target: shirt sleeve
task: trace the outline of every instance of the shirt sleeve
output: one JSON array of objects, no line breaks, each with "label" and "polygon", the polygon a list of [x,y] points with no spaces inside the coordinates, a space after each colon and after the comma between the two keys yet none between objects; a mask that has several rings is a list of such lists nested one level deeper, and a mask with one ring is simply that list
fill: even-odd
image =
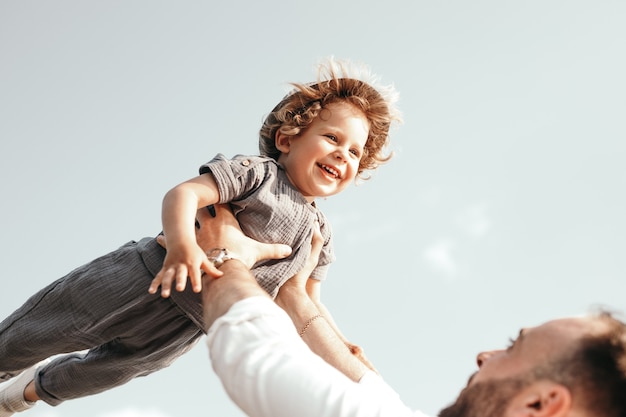
[{"label": "shirt sleeve", "polygon": [[251,192],[261,185],[265,179],[265,169],[263,165],[263,161],[268,159],[255,156],[237,155],[230,159],[221,154],[217,154],[212,160],[202,165],[199,169],[199,174],[211,173],[216,183],[220,197],[219,203],[227,203],[240,198]]},{"label": "shirt sleeve", "polygon": [[228,312],[214,323],[209,330],[207,341],[212,365],[232,400],[250,417],[403,417],[426,417],[421,413],[411,411],[381,378],[366,374],[360,383],[353,382],[310,350],[297,334],[291,321],[285,312],[265,297],[252,297],[234,304]]}]

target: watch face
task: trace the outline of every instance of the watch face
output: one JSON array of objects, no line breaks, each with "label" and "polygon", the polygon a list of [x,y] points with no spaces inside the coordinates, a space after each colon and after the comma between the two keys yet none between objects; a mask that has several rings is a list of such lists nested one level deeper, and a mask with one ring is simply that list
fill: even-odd
[{"label": "watch face", "polygon": [[228,251],[224,248],[218,248],[210,250],[207,254],[207,258],[213,263],[215,267],[219,267],[226,261],[232,259]]},{"label": "watch face", "polygon": [[207,253],[207,257],[210,258],[220,258],[227,253],[225,249],[218,248],[214,248],[216,249],[212,249],[208,252]]}]

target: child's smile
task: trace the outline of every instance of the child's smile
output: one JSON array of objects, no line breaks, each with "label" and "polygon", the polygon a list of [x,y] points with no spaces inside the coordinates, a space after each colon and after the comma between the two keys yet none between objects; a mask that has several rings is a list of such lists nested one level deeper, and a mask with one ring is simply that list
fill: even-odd
[{"label": "child's smile", "polygon": [[322,164],[318,164],[318,166],[328,173],[331,176],[335,178],[339,178],[340,176],[340,174],[338,170],[328,165]]},{"label": "child's smile", "polygon": [[299,136],[288,136],[280,132],[277,133],[276,146],[282,153],[278,160],[285,169],[288,177],[292,183],[304,196],[309,201],[313,201],[317,197],[327,197],[343,191],[357,175],[362,154],[369,135],[369,123],[363,113],[348,103],[336,102],[325,107],[313,122]]}]

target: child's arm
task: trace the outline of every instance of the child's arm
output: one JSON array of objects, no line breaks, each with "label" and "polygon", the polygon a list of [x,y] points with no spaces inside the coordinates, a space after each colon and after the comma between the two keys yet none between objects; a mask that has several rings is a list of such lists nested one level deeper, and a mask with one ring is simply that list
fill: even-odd
[{"label": "child's arm", "polygon": [[360,346],[350,343],[340,330],[329,311],[321,301],[321,281],[313,278],[308,278],[306,285],[306,292],[317,307],[319,311],[324,317],[334,331],[350,351],[354,355],[369,368],[375,372],[379,373],[365,356]]},{"label": "child's arm", "polygon": [[167,241],[167,251],[162,268],[152,281],[148,291],[154,295],[161,286],[161,293],[162,297],[169,297],[173,283],[177,292],[185,289],[188,276],[194,292],[201,292],[201,275],[203,271],[215,277],[221,276],[221,272],[208,260],[206,254],[197,243],[195,231],[195,223],[197,210],[202,207],[217,203],[219,199],[218,187],[212,175],[206,173],[182,183],[168,191],[164,197],[162,207],[162,215],[163,231]]}]

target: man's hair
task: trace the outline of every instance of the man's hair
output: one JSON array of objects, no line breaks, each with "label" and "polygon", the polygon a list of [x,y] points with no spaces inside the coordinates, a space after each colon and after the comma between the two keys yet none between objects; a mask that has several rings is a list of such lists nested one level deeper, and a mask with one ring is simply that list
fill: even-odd
[{"label": "man's hair", "polygon": [[566,347],[563,354],[547,363],[542,364],[529,371],[511,378],[495,379],[477,383],[464,389],[454,403],[441,411],[438,417],[501,417],[513,397],[522,389],[539,380],[548,380],[567,387],[578,404],[589,415],[600,417],[626,417],[626,324],[607,311],[601,311],[590,318],[599,322],[598,329],[582,336],[576,344]]},{"label": "man's hair", "polygon": [[607,311],[601,311],[593,315],[593,319],[606,325],[607,330],[583,336],[579,344],[571,347],[565,355],[553,363],[534,370],[535,378],[552,380],[567,387],[583,408],[591,412],[596,416],[609,417],[626,417],[626,324]]},{"label": "man's hair", "polygon": [[[369,134],[363,152],[358,171],[359,177],[364,178],[362,175],[365,170],[372,170],[390,159],[391,155],[385,153],[388,142],[390,126],[395,122],[401,122],[400,112],[394,107],[398,96],[392,86],[374,86],[376,79],[365,67],[329,59],[326,63],[320,64],[318,71],[318,81],[310,84],[290,83],[294,88],[266,117],[260,130],[259,149],[261,154],[277,160],[281,153],[275,146],[275,136],[278,131],[290,136],[297,136],[308,127],[324,108],[333,103],[348,103],[363,113],[370,124]],[[367,77],[368,81],[360,80]]]}]

